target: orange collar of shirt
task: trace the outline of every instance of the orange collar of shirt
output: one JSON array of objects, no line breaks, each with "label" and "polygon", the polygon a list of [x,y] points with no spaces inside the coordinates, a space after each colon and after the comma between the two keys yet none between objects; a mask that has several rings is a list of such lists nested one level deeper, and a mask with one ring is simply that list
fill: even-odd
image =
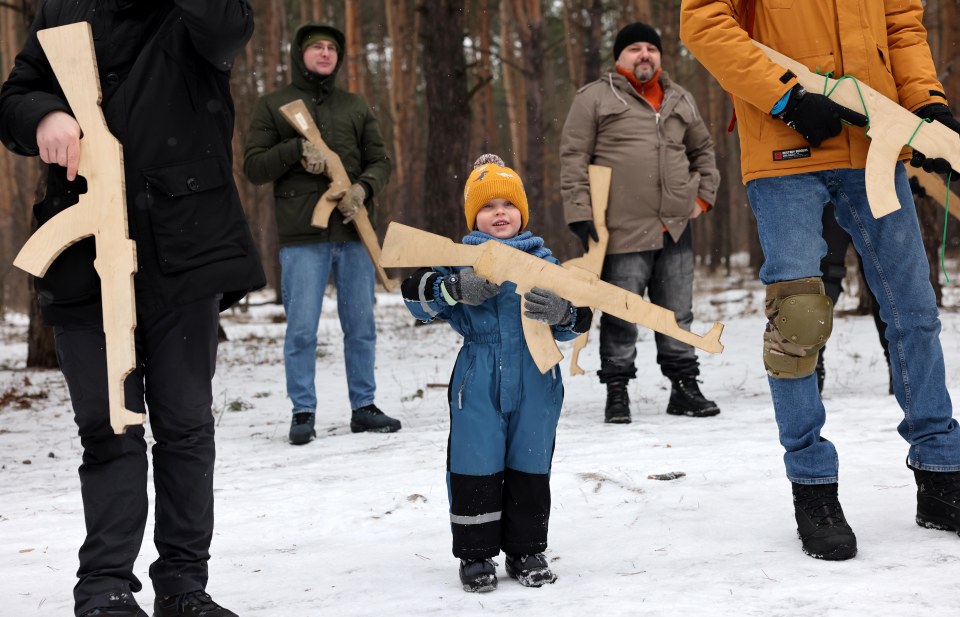
[{"label": "orange collar of shirt", "polygon": [[650,103],[655,110],[658,112],[663,101],[664,93],[661,85],[659,79],[662,69],[658,69],[651,79],[645,82],[640,82],[636,77],[633,72],[618,65],[615,67],[617,72],[627,78],[637,93]]}]

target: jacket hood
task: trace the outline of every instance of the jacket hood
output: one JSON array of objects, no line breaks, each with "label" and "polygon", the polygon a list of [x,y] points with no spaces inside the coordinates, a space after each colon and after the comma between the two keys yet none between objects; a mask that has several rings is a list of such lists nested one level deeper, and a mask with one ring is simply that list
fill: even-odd
[{"label": "jacket hood", "polygon": [[[322,24],[309,23],[300,27],[297,31],[290,51],[293,70],[292,79],[295,85],[306,90],[313,90],[320,88],[327,90],[332,89],[337,75],[343,63],[345,56],[345,47],[346,43],[344,33],[334,27]],[[327,34],[336,41],[339,48],[337,62],[333,72],[328,76],[322,77],[307,70],[304,64],[301,46],[307,36],[317,32]]]}]

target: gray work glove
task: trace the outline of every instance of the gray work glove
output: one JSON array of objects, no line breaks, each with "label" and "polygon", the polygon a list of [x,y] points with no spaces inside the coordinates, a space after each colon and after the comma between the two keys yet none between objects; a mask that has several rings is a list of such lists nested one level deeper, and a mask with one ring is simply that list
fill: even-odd
[{"label": "gray work glove", "polygon": [[325,172],[327,167],[327,162],[326,155],[316,146],[311,142],[306,140],[302,140],[302,156],[301,163],[305,170],[312,174],[321,174]]},{"label": "gray work glove", "polygon": [[354,183],[349,188],[337,192],[330,195],[330,199],[338,201],[337,208],[343,216],[343,220],[344,224],[350,223],[355,217],[363,206],[366,195],[365,189],[360,184]]},{"label": "gray work glove", "polygon": [[474,306],[481,304],[499,293],[499,286],[481,277],[475,273],[472,267],[462,269],[456,273],[444,277],[442,283],[447,295],[456,302]]},{"label": "gray work glove", "polygon": [[571,323],[575,315],[575,311],[570,302],[550,291],[545,289],[535,287],[524,294],[524,316],[551,325],[565,326]]}]

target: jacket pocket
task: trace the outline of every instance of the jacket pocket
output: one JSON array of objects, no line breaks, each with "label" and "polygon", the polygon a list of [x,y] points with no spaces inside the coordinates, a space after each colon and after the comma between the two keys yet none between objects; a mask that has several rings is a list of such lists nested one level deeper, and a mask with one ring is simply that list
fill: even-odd
[{"label": "jacket pocket", "polygon": [[245,256],[248,250],[243,224],[244,219],[238,200],[234,200],[229,167],[225,157],[208,157],[199,160],[143,170],[146,186],[148,214],[161,272],[169,275],[225,260]]},{"label": "jacket pocket", "polygon": [[664,159],[660,167],[663,173],[662,188],[662,203],[661,216],[667,219],[676,218],[686,219],[690,214],[693,208],[700,183],[700,173],[690,170],[690,165],[685,146],[665,141],[663,145]]}]

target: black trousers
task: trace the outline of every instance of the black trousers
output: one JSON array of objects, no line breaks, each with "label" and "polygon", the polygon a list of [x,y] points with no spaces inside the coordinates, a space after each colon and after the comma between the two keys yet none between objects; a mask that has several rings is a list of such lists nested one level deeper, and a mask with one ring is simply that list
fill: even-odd
[{"label": "black trousers", "polygon": [[549,474],[530,474],[507,468],[502,472],[486,476],[473,476],[449,473],[448,478],[451,501],[451,527],[453,539],[453,553],[456,558],[479,559],[496,557],[502,551],[509,554],[535,554],[546,550],[551,503]]},{"label": "black trousers", "polygon": [[[205,588],[213,521],[214,418],[212,412],[212,386],[217,350],[218,298],[213,297],[163,311],[138,313],[135,334],[137,366],[125,382],[126,405],[135,412],[147,409],[155,444],[152,449],[156,497],[154,542],[160,556],[148,570],[157,596],[167,596]],[[124,435],[115,435],[109,422],[104,328],[99,325],[55,327],[56,347],[61,370],[67,382],[84,453],[79,472],[87,536],[79,552],[79,580],[74,590],[76,614],[130,601],[131,593],[143,588],[132,569],[141,546],[148,512],[146,445],[143,426],[129,428]]]}]

